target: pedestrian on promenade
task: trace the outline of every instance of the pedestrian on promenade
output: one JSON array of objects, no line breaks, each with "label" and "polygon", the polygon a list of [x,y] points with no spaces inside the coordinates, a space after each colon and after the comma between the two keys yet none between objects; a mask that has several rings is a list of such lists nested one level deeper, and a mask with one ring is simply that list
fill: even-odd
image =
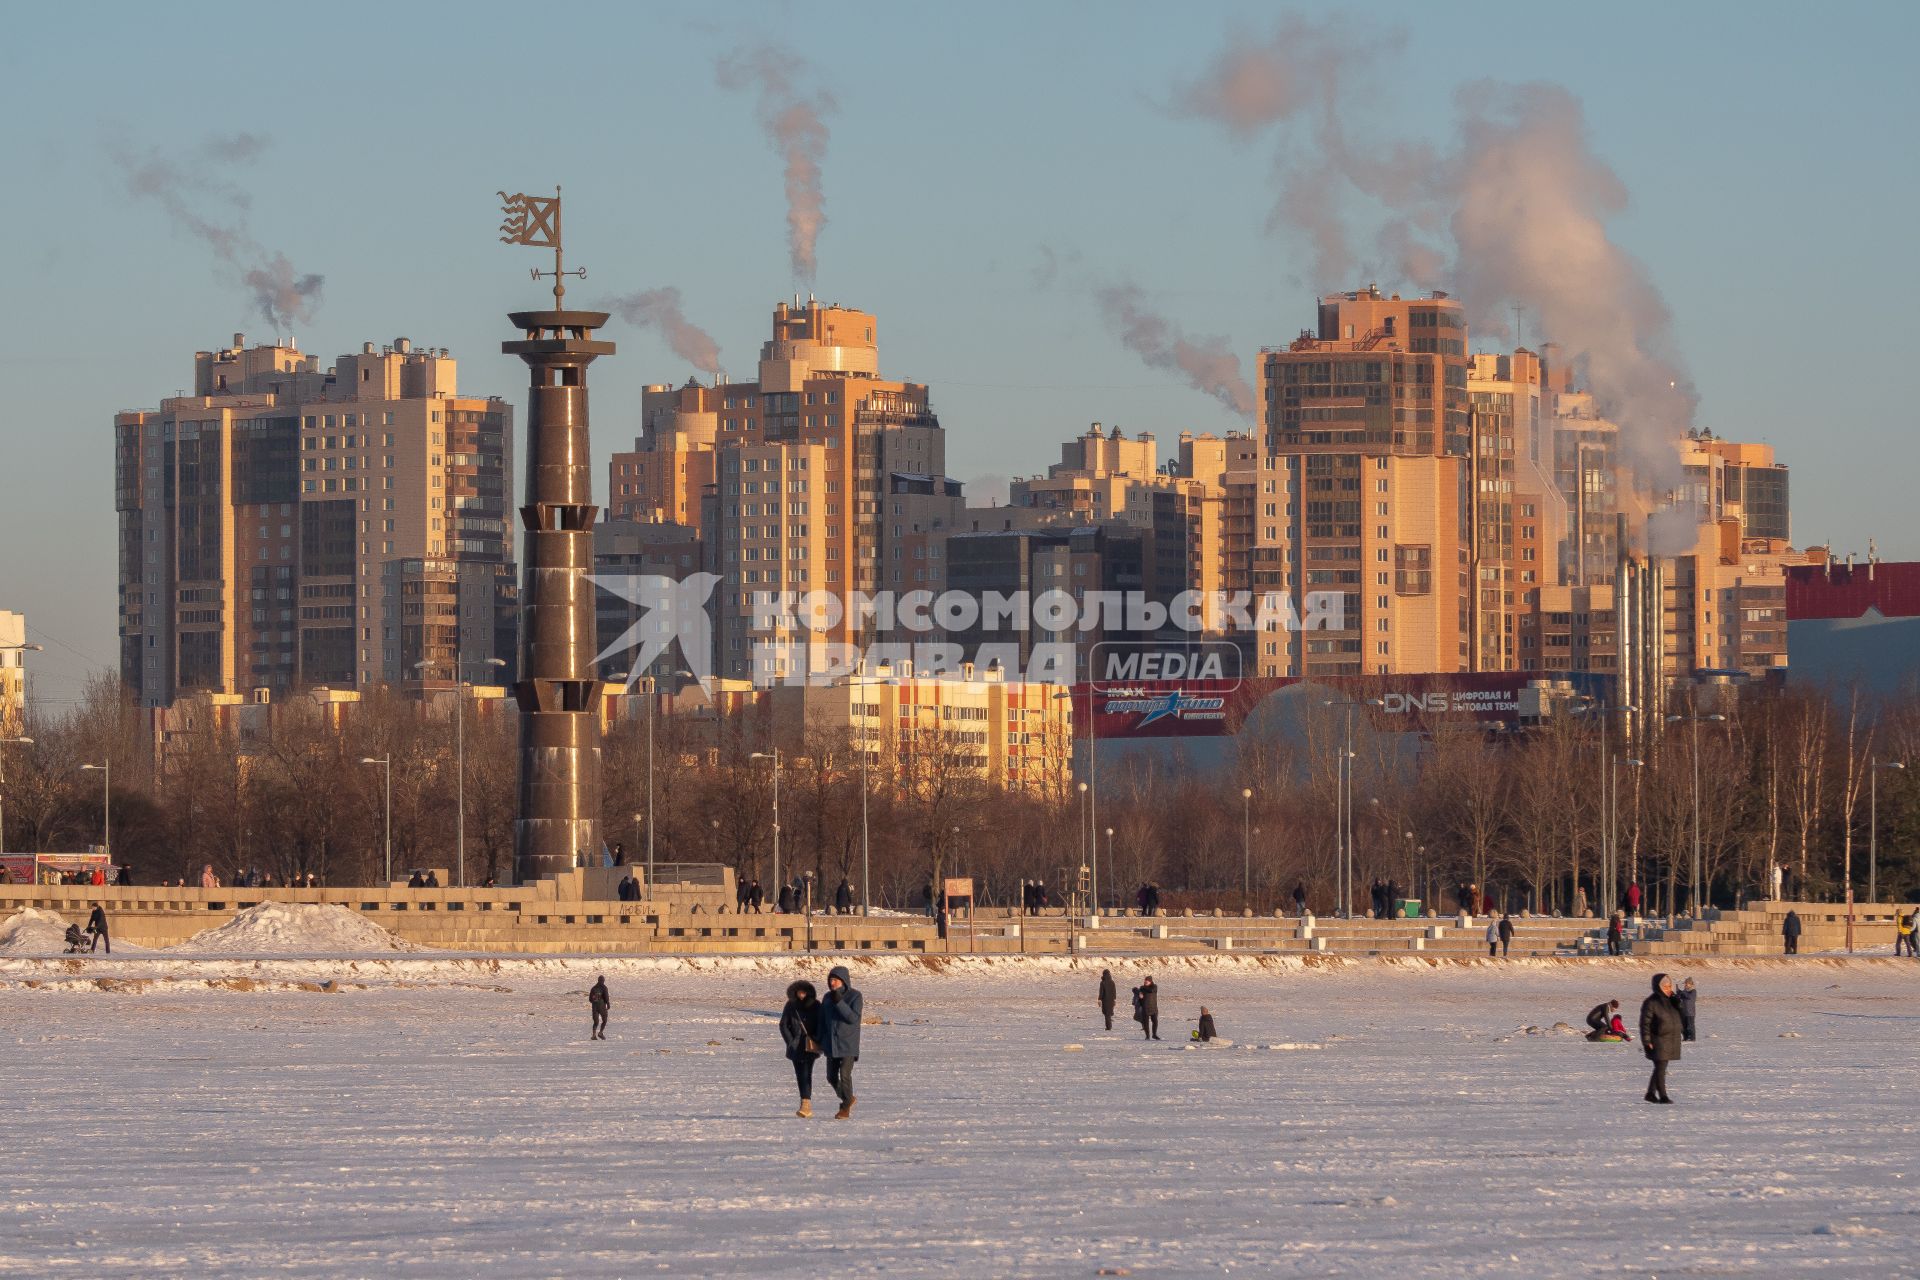
[{"label": "pedestrian on promenade", "polygon": [[85,930],[90,936],[89,952],[93,951],[105,944],[106,954],[111,954],[108,920],[103,906],[96,904],[92,910]]},{"label": "pedestrian on promenade", "polygon": [[588,998],[590,1006],[592,1028],[590,1038],[604,1040],[610,1005],[610,995],[603,976],[597,976],[595,984],[589,989]]},{"label": "pedestrian on promenade", "polygon": [[863,994],[851,986],[849,970],[844,966],[835,966],[829,971],[827,996],[820,1002],[815,1040],[827,1057],[828,1081],[841,1103],[834,1119],[849,1119],[857,1099],[853,1084],[853,1067],[860,1055],[861,1022],[863,1007]]},{"label": "pedestrian on promenade", "polygon": [[1642,892],[1638,883],[1630,883],[1625,892],[1625,900],[1628,916],[1639,916],[1642,899]]},{"label": "pedestrian on promenade", "polygon": [[1509,915],[1503,914],[1498,922],[1497,933],[1502,958],[1506,958],[1510,951],[1510,946],[1515,931]]},{"label": "pedestrian on promenade", "polygon": [[1291,896],[1297,917],[1304,918],[1307,912],[1307,897],[1303,883],[1297,882]]},{"label": "pedestrian on promenade", "polygon": [[1144,1039],[1160,1040],[1158,1031],[1158,989],[1150,975],[1144,981],[1142,985],[1132,990],[1134,1018],[1142,1026]]},{"label": "pedestrian on promenade", "polygon": [[1687,978],[1676,996],[1676,1003],[1681,1015],[1684,1042],[1693,1042],[1696,1038],[1696,1016],[1698,992],[1693,978]]},{"label": "pedestrian on promenade", "polygon": [[1802,931],[1802,924],[1796,910],[1790,909],[1783,922],[1784,955],[1797,955],[1799,942]]},{"label": "pedestrian on promenade", "polygon": [[1669,1063],[1682,1057],[1683,1029],[1682,1015],[1675,999],[1675,989],[1667,974],[1654,974],[1652,994],[1643,1002],[1640,1014],[1640,1032],[1643,1050],[1653,1066],[1645,1097],[1648,1103],[1670,1104],[1673,1100],[1667,1095],[1666,1074]]},{"label": "pedestrian on promenade", "polygon": [[1489,958],[1497,958],[1499,946],[1499,931],[1497,922],[1490,918],[1485,933],[1485,940],[1489,949]]},{"label": "pedestrian on promenade", "polygon": [[849,880],[844,875],[835,892],[834,907],[836,913],[842,915],[852,914],[852,888]]},{"label": "pedestrian on promenade", "polygon": [[1916,921],[1914,913],[1901,914],[1896,907],[1895,912],[1896,931],[1894,955],[1899,958],[1903,953],[1903,947],[1906,954],[1915,955],[1914,948]]},{"label": "pedestrian on promenade", "polygon": [[1611,956],[1619,956],[1624,954],[1624,922],[1620,913],[1616,911],[1610,916],[1607,935],[1607,954]]},{"label": "pedestrian on promenade", "polygon": [[1109,969],[1103,969],[1098,990],[1098,1002],[1105,1021],[1105,1029],[1109,1031],[1113,1029],[1112,1021],[1117,1000],[1117,987]]},{"label": "pedestrian on promenade", "polygon": [[787,1057],[793,1065],[800,1099],[796,1115],[800,1118],[810,1118],[814,1066],[820,1054],[820,1045],[815,1037],[820,1008],[815,987],[807,980],[797,980],[787,988],[787,1001],[780,1016],[779,1027]]}]

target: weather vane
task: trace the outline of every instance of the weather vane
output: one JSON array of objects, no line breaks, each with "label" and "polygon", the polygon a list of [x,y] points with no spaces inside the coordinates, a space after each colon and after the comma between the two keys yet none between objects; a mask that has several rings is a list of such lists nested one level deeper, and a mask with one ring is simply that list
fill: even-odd
[{"label": "weather vane", "polygon": [[501,191],[503,221],[500,225],[500,240],[504,243],[553,248],[555,267],[550,273],[534,268],[530,274],[535,281],[550,276],[554,279],[553,292],[556,310],[564,310],[564,279],[569,276],[585,279],[585,269],[565,270],[563,260],[561,209],[561,188],[556,184],[555,195],[551,198]]}]

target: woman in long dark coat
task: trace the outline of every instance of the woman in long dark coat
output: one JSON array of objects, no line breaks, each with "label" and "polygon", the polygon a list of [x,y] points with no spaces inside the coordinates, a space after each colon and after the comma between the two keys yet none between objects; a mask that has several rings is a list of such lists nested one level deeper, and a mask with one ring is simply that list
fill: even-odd
[{"label": "woman in long dark coat", "polygon": [[1105,1029],[1113,1030],[1112,1020],[1117,1002],[1117,986],[1109,970],[1103,969],[1098,991],[1098,1002],[1105,1021]]},{"label": "woman in long dark coat", "polygon": [[820,1048],[813,1035],[819,1007],[815,986],[806,980],[797,980],[787,988],[787,1001],[781,1013],[779,1024],[787,1058],[793,1063],[800,1099],[796,1116],[808,1119],[812,1115],[811,1100],[814,1066],[820,1054]]},{"label": "woman in long dark coat", "polygon": [[1668,1104],[1672,1102],[1666,1091],[1666,1073],[1668,1064],[1682,1057],[1683,1021],[1671,979],[1663,973],[1653,976],[1653,992],[1643,1003],[1640,1013],[1640,1031],[1643,1050],[1653,1066],[1645,1098],[1648,1103]]}]

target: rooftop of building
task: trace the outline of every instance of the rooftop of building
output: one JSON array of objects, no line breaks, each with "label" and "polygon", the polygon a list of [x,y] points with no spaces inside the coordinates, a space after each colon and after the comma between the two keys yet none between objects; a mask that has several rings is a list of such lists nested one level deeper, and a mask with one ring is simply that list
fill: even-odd
[{"label": "rooftop of building", "polygon": [[1871,612],[1890,618],[1920,617],[1920,562],[1881,562],[1873,560],[1857,565],[1850,559],[1786,568],[1786,604],[1788,620],[1859,619]]}]

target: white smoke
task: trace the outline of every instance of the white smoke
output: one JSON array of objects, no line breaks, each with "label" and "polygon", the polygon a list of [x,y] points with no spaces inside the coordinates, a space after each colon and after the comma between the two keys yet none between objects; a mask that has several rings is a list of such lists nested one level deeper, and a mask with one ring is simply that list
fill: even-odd
[{"label": "white smoke", "polygon": [[123,142],[109,143],[109,154],[133,197],[159,205],[175,228],[205,245],[223,272],[231,272],[250,293],[258,312],[277,333],[310,320],[320,301],[325,278],[317,274],[297,272],[284,253],[267,250],[249,234],[246,215],[251,203],[247,192],[230,177],[231,170],[257,160],[270,144],[259,134],[239,133],[213,136],[185,151],[167,152],[155,147],[139,155]]},{"label": "white smoke", "polygon": [[1253,418],[1255,397],[1229,340],[1219,336],[1188,338],[1172,322],[1151,309],[1142,290],[1131,283],[1101,285],[1093,291],[1100,310],[1121,341],[1150,367],[1173,370],[1183,375],[1190,386],[1209,395],[1243,417]]},{"label": "white smoke", "polygon": [[[1295,18],[1280,23],[1269,40],[1237,39],[1214,60],[1205,76],[1180,91],[1174,110],[1211,119],[1242,141],[1272,133],[1279,193],[1268,227],[1297,231],[1311,246],[1317,293],[1344,286],[1346,275],[1361,266],[1424,287],[1447,283],[1463,297],[1474,329],[1503,334],[1506,315],[1521,307],[1584,375],[1601,411],[1621,424],[1624,455],[1655,488],[1670,487],[1677,465],[1676,442],[1691,423],[1696,401],[1673,337],[1672,316],[1644,266],[1611,238],[1608,226],[1626,208],[1627,191],[1611,168],[1593,153],[1578,100],[1557,85],[1476,83],[1457,91],[1452,140],[1438,149],[1418,141],[1356,142],[1347,128],[1360,109],[1354,72],[1400,44],[1399,36],[1366,32],[1339,20],[1319,22]],[[1365,264],[1350,245],[1354,228],[1369,228],[1373,249]]]},{"label": "white smoke", "polygon": [[822,168],[830,136],[825,120],[837,104],[826,90],[802,92],[797,82],[809,71],[806,62],[792,51],[767,45],[735,51],[716,64],[719,85],[730,90],[753,89],[757,95],[757,115],[764,135],[783,156],[790,257],[795,275],[806,282],[814,279],[817,267],[817,241],[825,222]]},{"label": "white smoke", "polygon": [[717,374],[720,368],[718,345],[709,334],[686,318],[680,292],[676,287],[663,287],[622,296],[611,301],[609,308],[637,327],[657,329],[675,354],[705,373]]}]

